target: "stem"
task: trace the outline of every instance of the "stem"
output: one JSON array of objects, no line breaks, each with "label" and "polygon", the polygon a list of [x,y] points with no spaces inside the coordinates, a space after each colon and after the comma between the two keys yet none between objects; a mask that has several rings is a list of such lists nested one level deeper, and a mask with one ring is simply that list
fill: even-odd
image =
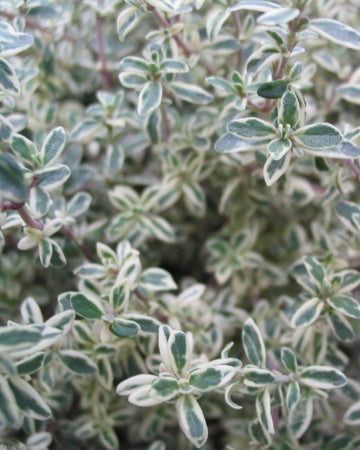
[{"label": "stem", "polygon": [[40,222],[34,218],[32,217],[26,204],[24,203],[21,207],[17,208],[19,214],[26,224],[27,225],[31,228],[37,229],[41,231],[44,229],[44,225]]},{"label": "stem", "polygon": [[135,295],[136,295],[146,306],[148,302],[146,298],[141,292],[139,288],[138,288],[134,290]]},{"label": "stem", "polygon": [[[157,308],[153,313],[156,318],[161,322],[166,323],[168,319],[168,317],[166,316]],[[144,306],[148,306],[148,301],[146,297],[142,294],[139,288],[136,288],[134,291],[135,295],[139,298],[144,305]]]},{"label": "stem", "polygon": [[360,178],[360,167],[356,164],[354,160],[344,160],[343,164],[351,168],[354,174],[357,178]]},{"label": "stem", "polygon": [[[33,217],[30,213],[28,207],[25,202],[8,202],[6,203],[0,203],[0,211],[6,211],[17,210],[19,214],[25,223],[28,227],[42,231],[44,228],[44,224]],[[93,257],[92,255],[84,244],[79,243],[76,237],[71,229],[65,225],[60,229],[60,231],[64,237],[75,242],[86,258],[90,261],[94,261]]]},{"label": "stem", "polygon": [[273,76],[273,79],[276,80],[281,79],[282,77],[287,64],[288,58],[284,56],[282,56],[277,67]]},{"label": "stem", "polygon": [[63,235],[70,240],[74,241],[79,248],[82,252],[85,257],[91,262],[95,261],[93,257],[86,246],[78,241],[72,230],[68,227],[64,225],[60,230]]},{"label": "stem", "polygon": [[261,105],[254,103],[250,100],[248,98],[248,105],[261,112],[267,112],[271,111],[271,110],[275,104],[275,101],[269,100],[267,100]]},{"label": "stem", "polygon": [[[170,22],[157,11],[154,7],[148,6],[148,11],[150,11],[157,22],[159,24],[165,29],[171,28]],[[183,40],[178,34],[173,36],[179,46],[184,52],[187,57],[188,57],[193,53],[191,49]],[[215,74],[215,72],[211,66],[205,61],[200,56],[199,63],[209,74]]]},{"label": "stem", "polygon": [[166,107],[162,104],[160,109],[161,111],[162,121],[164,125],[164,129],[163,138],[164,142],[168,142],[171,134],[171,126],[168,114],[167,113]]},{"label": "stem", "polygon": [[[27,27],[38,30],[46,34],[53,36],[53,31],[39,24],[31,19],[29,19],[25,17]],[[0,10],[0,16],[4,17],[10,20],[12,20],[21,15],[13,13],[12,13],[5,11]],[[66,40],[71,42],[75,44],[79,41],[75,38],[64,33],[63,38]]]},{"label": "stem", "polygon": [[271,414],[272,416],[273,424],[275,428],[276,426],[279,418],[280,412],[280,407],[277,407],[273,409]]},{"label": "stem", "polygon": [[[234,31],[234,36],[239,39],[239,37],[241,34],[241,24],[239,15],[238,11],[234,11],[233,15]],[[242,63],[242,49],[239,49],[237,53],[236,54],[236,67],[239,71]]]},{"label": "stem", "polygon": [[111,89],[111,76],[109,71],[107,67],[107,63],[106,59],[104,41],[103,36],[101,19],[99,15],[100,14],[96,14],[96,29],[98,48],[98,56],[101,63],[101,69],[102,81],[103,89],[107,91]]}]

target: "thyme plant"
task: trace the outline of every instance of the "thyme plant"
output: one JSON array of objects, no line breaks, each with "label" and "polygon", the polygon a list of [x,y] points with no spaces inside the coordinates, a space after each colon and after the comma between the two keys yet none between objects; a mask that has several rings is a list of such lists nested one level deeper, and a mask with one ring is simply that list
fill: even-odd
[{"label": "thyme plant", "polygon": [[360,449],[360,360],[359,356],[360,308],[360,55],[359,0],[307,0],[1,0],[0,5],[0,449],[209,449]]}]

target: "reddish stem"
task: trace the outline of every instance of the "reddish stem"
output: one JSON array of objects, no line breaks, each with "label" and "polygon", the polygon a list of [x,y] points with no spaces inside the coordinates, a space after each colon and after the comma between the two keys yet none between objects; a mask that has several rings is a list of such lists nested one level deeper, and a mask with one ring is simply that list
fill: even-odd
[{"label": "reddish stem", "polygon": [[32,217],[26,204],[24,203],[21,207],[17,208],[19,214],[26,224],[27,225],[31,228],[37,229],[41,231],[44,229],[44,225],[33,217]]},{"label": "reddish stem", "polygon": [[[234,11],[233,15],[234,31],[234,35],[238,40],[241,33],[241,24],[239,15],[238,11]],[[242,60],[242,48],[240,48],[236,54],[236,66],[237,70],[239,70],[241,66]]]},{"label": "reddish stem", "polygon": [[[53,30],[51,30],[39,24],[31,19],[29,19],[25,17],[27,27],[38,30],[46,34],[53,36]],[[5,11],[0,10],[0,16],[7,18],[7,19],[12,20],[19,16],[20,15],[16,14]],[[75,44],[79,41],[75,38],[64,33],[63,37],[64,39],[69,41]]]},{"label": "reddish stem", "polygon": [[107,67],[107,64],[105,50],[104,40],[103,36],[101,19],[99,15],[100,14],[96,14],[96,29],[98,48],[98,56],[101,64],[101,68],[102,80],[103,89],[107,91],[111,89],[111,75]]},{"label": "reddish stem", "polygon": [[[8,202],[6,203],[0,203],[0,211],[6,211],[17,210],[19,214],[24,221],[27,226],[41,231],[44,229],[44,224],[36,219],[31,215],[27,206],[25,202]],[[65,237],[75,242],[82,252],[85,257],[90,261],[94,260],[92,255],[84,244],[79,243],[76,237],[71,229],[65,225],[59,230]]]},{"label": "reddish stem", "polygon": [[164,142],[168,142],[171,134],[171,126],[170,122],[166,109],[166,107],[162,104],[160,109],[161,111],[162,121],[164,125],[164,129],[163,138]]},{"label": "reddish stem", "polygon": [[360,178],[360,167],[354,162],[356,161],[350,160],[344,160],[343,164],[351,168],[354,174],[357,178]]},{"label": "reddish stem", "polygon": [[[149,6],[148,9],[153,15],[153,16],[158,23],[165,29],[167,29],[171,27],[171,23],[164,17],[154,8]],[[183,40],[179,35],[174,35],[173,37],[179,46],[184,52],[187,57],[188,57],[193,53],[191,49]],[[200,57],[199,63],[208,73],[213,75],[215,72],[211,66],[205,61]]]}]

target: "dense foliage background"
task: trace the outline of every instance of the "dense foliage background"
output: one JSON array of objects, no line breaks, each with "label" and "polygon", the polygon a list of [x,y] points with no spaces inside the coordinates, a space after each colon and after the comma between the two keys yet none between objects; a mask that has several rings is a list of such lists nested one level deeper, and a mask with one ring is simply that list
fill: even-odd
[{"label": "dense foliage background", "polygon": [[0,449],[184,449],[198,447],[210,449],[360,449],[359,317],[360,253],[360,108],[360,1],[296,0],[282,1],[232,0],[1,0],[0,7]]}]

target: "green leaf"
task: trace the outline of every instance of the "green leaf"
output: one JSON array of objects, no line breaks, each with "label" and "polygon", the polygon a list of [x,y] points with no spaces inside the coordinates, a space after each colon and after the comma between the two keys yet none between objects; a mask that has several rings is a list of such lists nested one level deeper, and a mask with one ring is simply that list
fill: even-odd
[{"label": "green leaf", "polygon": [[140,116],[144,116],[149,114],[160,106],[162,98],[162,90],[163,92],[162,85],[158,82],[147,82],[141,92],[139,98],[137,111]]},{"label": "green leaf", "polygon": [[267,12],[258,17],[257,22],[262,25],[270,26],[274,26],[288,23],[294,19],[298,16],[300,12],[298,9],[290,8],[280,8],[272,11]]},{"label": "green leaf", "polygon": [[41,450],[49,448],[53,438],[52,434],[48,432],[39,432],[31,435],[26,441],[27,449],[32,450]]},{"label": "green leaf", "polygon": [[249,423],[249,431],[251,436],[253,440],[259,443],[263,448],[267,448],[271,443],[271,438],[268,432],[264,430],[264,429],[258,420],[255,420]]},{"label": "green leaf", "polygon": [[43,163],[45,165],[51,164],[55,160],[56,160],[63,150],[66,142],[66,135],[64,130],[61,126],[52,130],[47,137],[42,147],[41,152]]},{"label": "green leaf", "polygon": [[29,47],[33,44],[34,40],[33,36],[30,34],[17,32],[10,24],[2,20],[0,23],[0,44],[1,42],[0,53],[1,55],[6,57],[15,55],[23,51]]},{"label": "green leaf", "polygon": [[34,143],[20,134],[13,134],[10,140],[10,145],[12,149],[16,156],[23,160],[24,162],[32,164],[36,163],[38,154],[38,151]]},{"label": "green leaf", "polygon": [[[305,147],[306,151],[311,152],[311,150],[315,150],[324,149],[340,144],[343,138],[339,130],[332,125],[327,123],[318,123],[320,124],[309,125],[298,130],[294,134],[294,140],[301,146]],[[322,154],[326,157],[326,152],[325,152],[320,154],[320,157]],[[316,153],[318,155],[319,155],[318,151]]]},{"label": "green leaf", "polygon": [[73,372],[82,375],[89,375],[93,374],[97,372],[97,366],[90,358],[86,356],[82,353],[78,351],[72,350],[62,350],[58,352],[59,356],[64,365]]},{"label": "green leaf", "polygon": [[182,395],[177,403],[177,411],[180,427],[188,439],[198,448],[202,447],[208,439],[208,431],[205,419],[202,410],[193,395]]},{"label": "green leaf", "polygon": [[224,9],[223,8],[219,9],[215,8],[208,16],[206,23],[206,27],[207,35],[210,41],[213,41],[218,35],[222,27],[225,22],[229,17],[231,13],[228,8]]},{"label": "green leaf", "polygon": [[85,192],[78,192],[72,197],[67,206],[67,215],[71,216],[72,217],[77,218],[84,214],[89,208],[91,203],[92,198],[91,195]]},{"label": "green leaf", "polygon": [[38,420],[45,420],[49,419],[52,415],[51,411],[49,407],[42,398],[36,390],[27,382],[19,377],[13,377],[10,381],[9,379],[10,386],[14,395],[18,406],[21,411],[25,416]]},{"label": "green leaf", "polygon": [[6,327],[0,327],[0,353],[5,353],[29,348],[40,342],[42,337],[41,330],[33,326],[10,326]]},{"label": "green leaf", "polygon": [[144,315],[131,313],[126,315],[125,318],[134,322],[140,327],[141,333],[146,334],[150,334],[157,333],[161,324],[157,319],[150,317]]},{"label": "green leaf", "polygon": [[78,293],[71,296],[71,304],[76,313],[82,317],[89,319],[99,319],[105,314],[101,305],[100,302],[96,301],[92,298],[90,298],[81,293]]},{"label": "green leaf", "polygon": [[351,103],[359,105],[360,103],[360,85],[350,84],[343,84],[337,88],[337,91],[343,100],[345,100]]},{"label": "green leaf", "polygon": [[147,74],[149,69],[148,64],[143,58],[132,56],[127,56],[120,61],[119,68],[120,71],[125,71],[125,70],[130,72],[134,71],[134,72]]},{"label": "green leaf", "polygon": [[189,380],[189,384],[201,392],[204,392],[212,390],[217,389],[227,384],[232,378],[235,372],[233,367],[224,365],[217,365],[216,367],[212,367],[197,369],[193,370],[190,375]]},{"label": "green leaf", "polygon": [[270,1],[258,0],[243,0],[240,2],[235,4],[230,7],[230,11],[236,11],[245,9],[246,10],[265,12],[275,10],[280,8],[280,5],[276,3]]},{"label": "green leaf", "polygon": [[109,328],[110,331],[115,335],[119,337],[132,337],[137,336],[140,330],[140,326],[135,322],[131,320],[120,318],[115,318],[115,319],[111,324]]},{"label": "green leaf", "polygon": [[60,246],[56,241],[52,239],[51,241],[52,249],[51,266],[59,268],[62,268],[66,263],[66,259],[64,254]]},{"label": "green leaf", "polygon": [[254,321],[249,317],[245,322],[243,328],[242,334],[242,338],[244,349],[248,359],[251,363],[256,365],[261,366],[265,364],[266,354],[264,343],[260,331]]},{"label": "green leaf", "polygon": [[74,272],[78,277],[88,279],[100,279],[105,277],[106,273],[106,269],[101,265],[99,264],[87,263],[81,266],[74,271]]},{"label": "green leaf", "polygon": [[110,303],[112,307],[113,307],[115,311],[126,310],[128,304],[130,293],[129,289],[127,288],[125,283],[121,281],[121,283],[114,284],[110,292]]},{"label": "green leaf", "polygon": [[281,350],[281,359],[284,366],[286,368],[291,372],[293,373],[297,373],[297,361],[296,356],[292,350],[286,347],[282,347]]},{"label": "green leaf", "polygon": [[[147,117],[146,126],[146,130],[152,144],[157,144],[161,141],[162,137],[161,131],[162,122],[161,111],[158,109],[154,111]],[[164,108],[166,108],[165,105]]]},{"label": "green leaf", "polygon": [[312,418],[313,412],[313,399],[309,396],[303,396],[290,410],[288,420],[289,429],[291,433],[294,438],[299,439],[305,432],[309,426]]},{"label": "green leaf", "polygon": [[248,367],[248,366],[244,368],[244,384],[247,386],[256,388],[260,387],[264,387],[269,384],[273,383],[276,379],[272,372],[266,369],[262,369],[255,367]]},{"label": "green leaf", "polygon": [[156,396],[152,395],[151,387],[149,386],[144,386],[138,389],[129,396],[128,401],[134,405],[137,406],[143,407],[157,405],[163,403],[165,400],[161,397]]},{"label": "green leaf", "polygon": [[360,157],[360,148],[351,142],[345,139],[343,139],[340,144],[334,147],[314,149],[303,149],[308,153],[315,156],[322,157],[330,158],[347,159],[355,159]]},{"label": "green leaf", "polygon": [[205,285],[201,284],[195,284],[187,288],[179,295],[178,296],[178,302],[184,306],[190,305],[194,302],[198,301],[199,300],[203,297],[206,287]]},{"label": "green leaf", "polygon": [[229,249],[229,247],[227,243],[224,239],[210,239],[206,244],[206,248],[217,256],[224,257]]},{"label": "green leaf", "polygon": [[60,165],[53,166],[42,169],[37,172],[38,176],[37,183],[36,181],[36,186],[39,186],[47,190],[52,190],[56,189],[61,186],[67,181],[70,176],[71,172],[69,168],[65,165],[60,164]]},{"label": "green leaf", "polygon": [[320,315],[322,311],[324,306],[323,302],[317,298],[314,298],[307,301],[296,311],[291,320],[291,326],[294,328],[305,327],[310,325],[316,321]]},{"label": "green leaf", "polygon": [[8,142],[14,132],[14,131],[13,127],[11,123],[8,119],[1,115],[0,116],[0,142]]},{"label": "green leaf", "polygon": [[120,41],[124,41],[125,37],[139,24],[141,20],[144,16],[144,11],[139,7],[132,6],[124,9],[120,13],[117,18],[117,31]]},{"label": "green leaf", "polygon": [[297,381],[293,381],[288,385],[286,393],[286,404],[289,411],[297,405],[300,399],[300,387],[298,382]]},{"label": "green leaf", "polygon": [[142,374],[133,376],[125,380],[118,384],[116,391],[118,395],[128,395],[134,392],[138,389],[144,386],[150,386],[154,381],[158,379],[158,377],[154,375],[146,374]]},{"label": "green leaf", "polygon": [[289,150],[281,159],[277,160],[273,159],[270,155],[267,159],[263,169],[263,173],[265,182],[267,186],[272,186],[287,170],[290,164],[291,158],[291,153]]},{"label": "green leaf", "polygon": [[174,92],[180,99],[185,101],[191,103],[202,105],[208,104],[213,100],[213,96],[198,86],[186,83],[178,82],[172,82],[170,86]]},{"label": "green leaf", "polygon": [[176,240],[176,236],[175,231],[168,221],[159,216],[151,215],[152,216],[143,215],[140,220],[139,224],[152,236],[164,242],[172,243]]},{"label": "green leaf", "polygon": [[338,370],[334,368],[325,366],[310,366],[303,369],[300,373],[300,379],[299,379],[301,383],[316,389],[329,389],[338,388],[343,386],[347,384],[347,380],[344,374]]},{"label": "green leaf", "polygon": [[339,201],[335,206],[335,210],[338,215],[340,216],[340,218],[347,228],[351,230],[352,232],[356,232],[357,230],[354,220],[354,215],[359,214],[360,214],[360,208],[356,203],[345,201]]},{"label": "green leaf", "polygon": [[22,202],[26,200],[28,195],[28,188],[25,182],[23,172],[21,168],[15,160],[9,155],[4,154],[0,154],[0,192],[4,194],[5,198],[17,202]]},{"label": "green leaf", "polygon": [[21,360],[21,361],[16,364],[18,374],[21,375],[28,375],[33,373],[39,370],[42,366],[44,361],[45,355],[45,353],[41,352],[40,352],[26,358]]},{"label": "green leaf", "polygon": [[218,139],[215,143],[214,147],[217,152],[222,153],[228,153],[249,151],[258,149],[265,148],[269,140],[252,140],[240,138],[232,133],[226,133]]},{"label": "green leaf", "polygon": [[233,87],[231,83],[220,77],[217,77],[213,76],[211,77],[206,77],[205,81],[219,91],[219,93],[226,95],[232,95],[237,93],[236,89]]},{"label": "green leaf", "polygon": [[43,267],[47,268],[50,266],[53,250],[52,244],[50,239],[41,239],[38,246],[39,252],[39,256],[41,264]]},{"label": "green leaf", "polygon": [[355,30],[351,27],[335,20],[331,19],[312,19],[309,24],[309,28],[313,30],[319,34],[323,37],[331,41],[341,45],[345,47],[353,49],[358,50],[360,49],[360,33]]},{"label": "green leaf", "polygon": [[18,96],[20,93],[20,84],[17,76],[15,71],[11,65],[4,59],[0,57],[0,93],[2,89],[6,93],[11,95]]},{"label": "green leaf", "polygon": [[93,140],[94,136],[95,136],[99,129],[100,125],[99,121],[94,119],[87,119],[75,126],[71,133],[70,137],[72,141],[83,143],[87,143]]},{"label": "green leaf", "polygon": [[46,321],[45,324],[46,326],[54,328],[59,330],[64,334],[68,333],[71,329],[72,329],[75,317],[76,316],[75,312],[70,309],[68,309],[55,314]]},{"label": "green leaf", "polygon": [[316,258],[308,256],[304,256],[303,260],[307,272],[312,281],[320,288],[321,288],[324,282],[326,276],[326,272],[324,267],[323,266]]},{"label": "green leaf", "polygon": [[0,375],[0,414],[5,420],[7,425],[14,428],[18,428],[21,426],[22,420],[21,414],[16,402],[16,399],[12,391],[6,378]]},{"label": "green leaf", "polygon": [[125,157],[123,148],[119,145],[110,145],[107,147],[106,158],[106,171],[112,175],[115,175],[119,173],[123,166]]},{"label": "green leaf", "polygon": [[279,49],[275,47],[269,46],[265,46],[254,52],[248,59],[246,65],[246,71],[251,74],[254,74],[261,71],[265,67],[269,66],[280,58]]},{"label": "green leaf", "polygon": [[29,201],[29,205],[34,217],[39,218],[45,215],[48,211],[50,207],[52,202],[49,194],[42,188],[38,186],[34,186],[30,191]]},{"label": "green leaf", "polygon": [[151,385],[150,395],[160,398],[164,401],[167,401],[177,395],[178,391],[178,382],[175,378],[171,377],[158,377]]},{"label": "green leaf", "polygon": [[345,315],[349,317],[359,319],[360,317],[360,306],[358,302],[354,298],[343,295],[341,296],[336,296],[327,298],[327,303],[333,308]]},{"label": "green leaf", "polygon": [[185,73],[189,71],[189,67],[182,61],[174,59],[164,59],[160,65],[160,71],[164,73],[164,74],[169,73]]},{"label": "green leaf", "polygon": [[42,323],[43,322],[43,318],[40,307],[39,306],[37,302],[31,297],[27,297],[22,303],[20,307],[21,315],[24,322],[28,324],[38,323]]},{"label": "green leaf", "polygon": [[332,329],[338,339],[345,342],[348,341],[352,341],[355,337],[353,329],[350,323],[345,318],[342,314],[337,313],[335,310],[330,311],[328,316],[330,323]]},{"label": "green leaf", "polygon": [[205,194],[199,183],[189,180],[184,183],[182,187],[185,199],[185,202],[187,207],[191,213],[199,217],[201,217],[205,214],[206,202]]},{"label": "green leaf", "polygon": [[228,130],[233,133],[246,139],[270,139],[276,136],[276,130],[273,125],[261,119],[255,118],[247,118],[245,119],[240,119],[232,121],[228,124]]},{"label": "green leaf", "polygon": [[114,378],[113,371],[110,358],[107,355],[106,357],[98,359],[97,358],[96,364],[97,362],[97,377],[99,380],[102,386],[108,391],[112,390],[113,386],[113,382]]},{"label": "green leaf", "polygon": [[278,111],[278,121],[284,125],[288,124],[294,129],[299,122],[300,112],[300,107],[299,102],[295,94],[291,91],[287,91],[281,98]]},{"label": "green leaf", "polygon": [[109,197],[112,204],[117,208],[121,210],[133,209],[139,202],[139,197],[135,190],[127,186],[117,186],[109,192]]},{"label": "green leaf", "polygon": [[287,82],[283,80],[275,80],[275,81],[263,83],[257,90],[257,94],[261,97],[269,99],[276,99],[281,98],[287,89]]},{"label": "green leaf", "polygon": [[339,272],[336,274],[331,278],[331,282],[335,281],[333,280],[338,280],[340,287],[339,293],[343,294],[351,291],[357,287],[360,283],[360,272],[353,270],[346,270]]},{"label": "green leaf", "polygon": [[281,159],[291,150],[292,146],[292,142],[288,139],[277,139],[273,140],[268,144],[267,149],[270,155],[273,160],[277,161]]},{"label": "green leaf", "polygon": [[140,279],[140,284],[141,288],[151,291],[159,291],[172,290],[177,288],[177,286],[169,272],[159,268],[149,268],[142,272]]},{"label": "green leaf", "polygon": [[188,341],[185,333],[178,331],[172,331],[169,337],[168,344],[169,353],[168,354],[171,366],[176,374],[182,375],[189,362],[189,354]]},{"label": "green leaf", "polygon": [[255,405],[258,418],[261,424],[265,431],[271,434],[275,433],[273,421],[271,413],[271,408],[270,395],[268,389],[264,389],[262,393],[257,396]]},{"label": "green leaf", "polygon": [[345,424],[353,426],[360,425],[360,401],[356,401],[346,412],[344,418],[344,422]]}]

